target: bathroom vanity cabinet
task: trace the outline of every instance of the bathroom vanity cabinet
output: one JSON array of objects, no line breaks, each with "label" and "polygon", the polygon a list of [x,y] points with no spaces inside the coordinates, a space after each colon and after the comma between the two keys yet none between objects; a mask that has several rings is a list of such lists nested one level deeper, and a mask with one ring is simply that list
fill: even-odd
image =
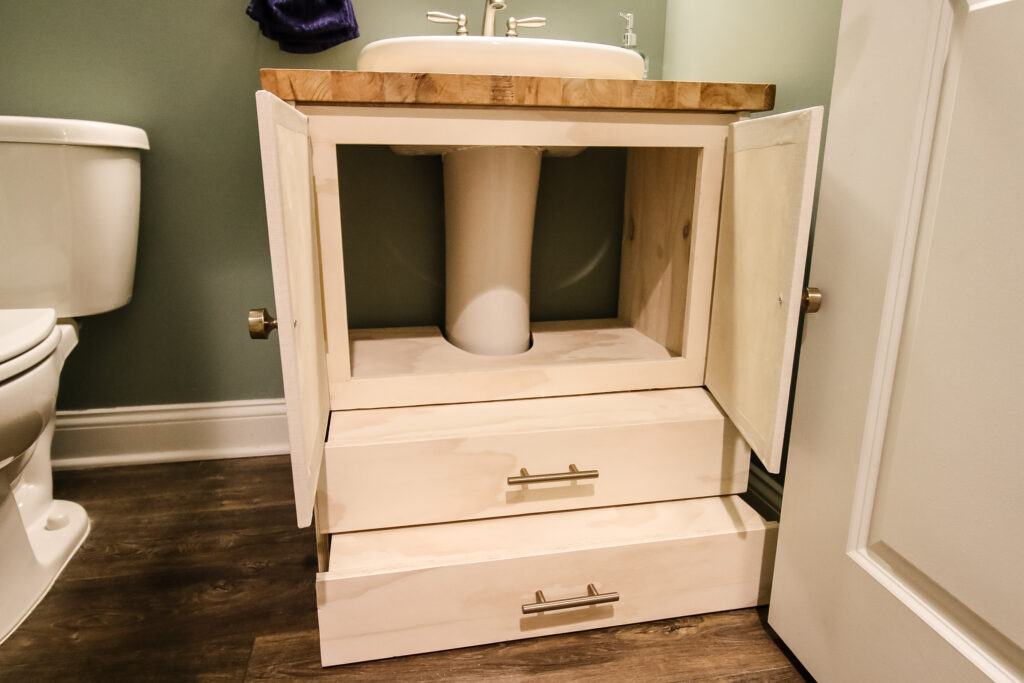
[{"label": "bathroom vanity cabinet", "polygon": [[[772,472],[779,469],[795,347],[821,123],[820,108],[749,120],[743,113],[772,109],[773,86],[414,74],[266,70],[257,102],[271,252],[299,526],[316,523],[321,572],[316,580],[323,663],[328,665],[756,605],[768,598],[776,529],[734,495],[746,489],[751,447]],[[350,329],[346,307],[337,149],[338,145],[628,147],[618,318],[534,323],[530,350],[514,356],[476,356],[448,344],[438,327]]]}]

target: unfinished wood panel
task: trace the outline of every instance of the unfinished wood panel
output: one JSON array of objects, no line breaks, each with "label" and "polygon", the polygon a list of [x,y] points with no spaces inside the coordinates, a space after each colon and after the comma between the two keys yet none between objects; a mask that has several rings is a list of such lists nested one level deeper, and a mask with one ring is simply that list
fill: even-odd
[{"label": "unfinished wood panel", "polygon": [[620,279],[619,317],[663,346],[673,355],[682,355],[684,327],[697,173],[700,150],[689,148],[631,148],[628,153],[625,208]]},{"label": "unfinished wood panel", "polygon": [[457,108],[438,106],[390,107],[356,105],[344,106],[305,104],[297,108],[310,118],[310,136],[314,143],[432,146],[447,145],[515,145],[550,147],[703,147],[724,142],[728,131],[726,125],[740,119],[735,113],[661,112],[653,111],[611,111],[595,109],[512,109],[496,107],[473,107]]},{"label": "unfinished wood panel", "polygon": [[347,330],[347,307],[343,252],[338,163],[336,145],[329,142],[317,142],[312,144],[312,162],[318,220],[316,226],[320,258],[320,270],[326,348],[326,368],[330,382],[342,382],[351,376],[351,363]]},{"label": "unfinished wood panel", "polygon": [[555,364],[587,364],[607,362],[623,362],[670,358],[664,348],[615,319],[542,322],[531,324],[532,347],[521,354],[498,356],[475,354],[463,350],[446,341],[438,327],[384,328],[351,331],[353,376],[360,379],[401,375],[416,375],[529,368]]},{"label": "unfinished wood panel", "polygon": [[691,263],[686,289],[685,313],[683,321],[683,356],[705,366],[713,287],[714,262],[718,239],[721,195],[725,157],[725,136],[715,139],[702,146],[698,163],[693,213],[694,223],[691,230],[689,259]]},{"label": "unfinished wood panel", "polygon": [[[336,532],[741,493],[746,489],[750,450],[738,452],[725,442],[725,420],[704,389],[681,389],[511,401],[334,412],[325,455],[325,493],[320,500],[318,519],[325,531]],[[529,484],[507,484],[523,467],[532,475],[568,472],[572,464],[582,471],[597,471],[596,478]]]},{"label": "unfinished wood panel", "polygon": [[525,353],[512,356],[487,356],[470,354],[446,342],[438,327],[351,330],[353,379],[331,386],[332,410],[498,400],[694,386],[703,384],[703,359],[672,358],[666,349],[630,326],[613,319],[533,323],[533,346]]},{"label": "unfinished wood panel", "polygon": [[325,335],[321,304],[320,267],[307,117],[268,92],[260,91],[256,95],[268,230],[282,367],[298,524],[303,528],[311,524],[329,412],[328,383],[325,360]]},{"label": "unfinished wood panel", "polygon": [[823,108],[815,108],[731,124],[709,341],[706,385],[771,473],[780,470],[812,210]]},{"label": "unfinished wood panel", "polygon": [[314,510],[313,520],[316,548],[317,571],[325,571],[328,569],[330,546],[330,532],[325,530],[323,521],[321,520],[322,514],[319,510],[322,506],[321,501],[326,492],[326,478],[325,474],[326,468],[322,466],[320,476],[320,482],[318,486],[317,497],[317,506]]},{"label": "unfinished wood panel", "polygon": [[[322,659],[328,665],[415,653],[757,605],[767,601],[777,525],[765,522],[738,498],[730,496],[447,524],[339,534],[332,538],[331,571],[319,575],[317,583]],[[590,583],[601,593],[618,592],[618,602],[524,616],[520,606],[537,601],[536,591],[544,591],[547,601],[586,595]]]},{"label": "unfinished wood panel", "polygon": [[435,104],[450,105],[627,109],[644,109],[674,111],[766,111],[774,108],[775,86],[771,84],[716,83],[450,74],[273,69],[262,69],[261,86],[286,100],[302,103],[377,104]]},{"label": "unfinished wood panel", "polygon": [[327,441],[333,446],[364,446],[458,438],[477,438],[497,435],[582,429],[606,426],[640,425],[690,421],[718,420],[723,416],[703,388],[629,392],[470,404],[456,404],[389,409],[336,412]]}]

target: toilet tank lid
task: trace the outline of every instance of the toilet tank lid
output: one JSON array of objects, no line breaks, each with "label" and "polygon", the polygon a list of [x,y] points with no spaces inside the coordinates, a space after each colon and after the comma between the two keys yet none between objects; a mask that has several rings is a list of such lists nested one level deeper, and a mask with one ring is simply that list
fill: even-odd
[{"label": "toilet tank lid", "polygon": [[35,347],[48,337],[56,324],[56,317],[53,309],[0,309],[0,363],[3,363]]},{"label": "toilet tank lid", "polygon": [[148,150],[149,144],[146,132],[139,128],[125,125],[101,122],[69,119],[10,116],[0,116],[0,142],[11,142],[99,146],[132,148]]}]

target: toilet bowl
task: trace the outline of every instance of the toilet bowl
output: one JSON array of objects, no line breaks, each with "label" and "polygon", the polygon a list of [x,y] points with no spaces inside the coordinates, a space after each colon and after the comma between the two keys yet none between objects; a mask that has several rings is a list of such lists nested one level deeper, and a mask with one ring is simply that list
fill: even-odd
[{"label": "toilet bowl", "polygon": [[49,451],[54,429],[55,406],[59,374],[65,358],[77,342],[77,331],[72,324],[57,324],[53,309],[0,310],[0,476],[0,575],[4,584],[0,588],[0,643],[15,629],[43,597],[88,533],[89,521],[84,509],[76,503],[53,499]]},{"label": "toilet bowl", "polygon": [[0,271],[0,643],[10,636],[44,597],[88,534],[90,523],[85,510],[74,502],[53,499],[51,454],[59,376],[65,360],[78,341],[78,328],[72,316],[91,315],[123,306],[130,300],[133,288],[140,199],[140,150],[149,148],[146,132],[134,127],[87,121],[0,116]]}]

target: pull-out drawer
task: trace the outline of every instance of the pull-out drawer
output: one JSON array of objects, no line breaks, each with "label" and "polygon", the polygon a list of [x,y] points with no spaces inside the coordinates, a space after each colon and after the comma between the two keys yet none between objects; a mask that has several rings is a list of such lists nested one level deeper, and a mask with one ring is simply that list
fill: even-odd
[{"label": "pull-out drawer", "polygon": [[738,498],[732,496],[339,534],[332,536],[329,571],[318,575],[317,588],[322,657],[324,666],[752,606],[767,601],[773,562],[777,525],[766,522]]},{"label": "pull-out drawer", "polygon": [[704,389],[695,388],[462,404],[332,412],[318,512],[319,529],[328,533],[720,495],[746,490],[750,450]]}]

